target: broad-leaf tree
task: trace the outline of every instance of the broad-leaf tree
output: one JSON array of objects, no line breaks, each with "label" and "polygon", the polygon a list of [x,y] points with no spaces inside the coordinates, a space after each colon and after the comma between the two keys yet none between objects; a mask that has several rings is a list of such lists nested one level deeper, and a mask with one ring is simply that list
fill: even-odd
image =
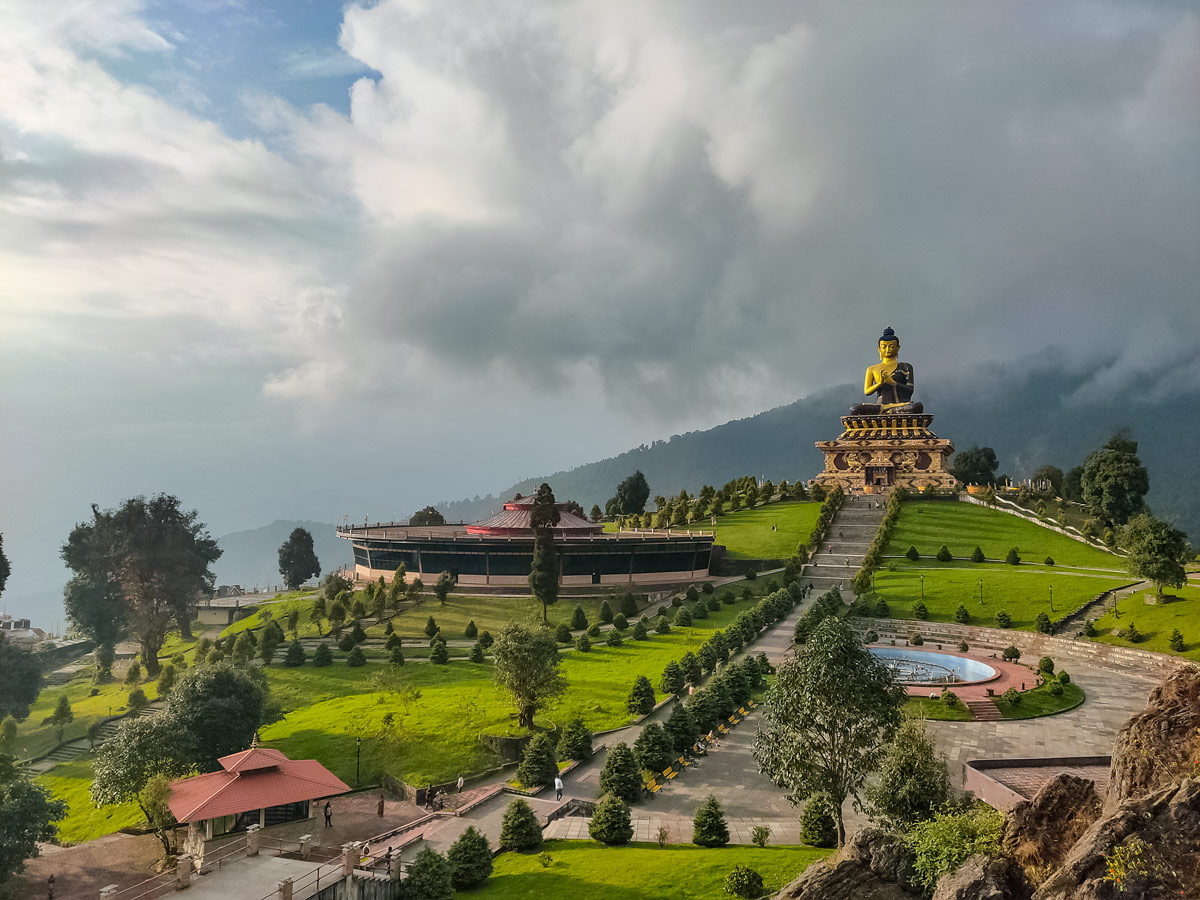
[{"label": "broad-leaf tree", "polygon": [[189,625],[190,606],[199,594],[212,591],[214,577],[210,567],[223,552],[199,520],[196,510],[184,511],[176,497],[161,493],[150,498],[134,497],[116,509],[102,511],[93,504],[92,521],[75,526],[61,552],[68,567],[77,575],[97,584],[117,583],[123,599],[127,624],[141,646],[142,663],[151,677],[159,672],[158,653],[173,618],[185,640],[191,640]]},{"label": "broad-leaf tree", "polygon": [[865,649],[855,634],[842,619],[830,616],[820,623],[798,653],[783,663],[766,697],[764,725],[754,739],[753,754],[761,771],[786,790],[793,805],[818,792],[826,792],[832,799],[837,820],[839,846],[846,838],[841,808],[848,796],[857,797],[867,777],[877,768],[886,745],[900,720],[905,693],[886,666]]},{"label": "broad-leaf tree", "polygon": [[218,768],[218,757],[248,749],[256,731],[267,717],[267,695],[260,673],[224,666],[194,668],[181,676],[168,701],[167,710],[178,727],[189,736],[186,760],[204,771],[212,771]]},{"label": "broad-leaf tree", "polygon": [[644,474],[639,470],[624,479],[617,487],[615,497],[617,509],[620,515],[641,514],[644,510],[650,494],[650,489]]},{"label": "broad-leaf tree", "polygon": [[9,640],[4,632],[0,632],[0,719],[8,715],[24,720],[29,714],[30,706],[37,697],[42,685],[41,667],[33,653]]},{"label": "broad-leaf tree", "polygon": [[1122,546],[1128,552],[1127,563],[1130,574],[1154,583],[1159,596],[1165,586],[1182,588],[1187,580],[1185,565],[1192,555],[1192,549],[1185,533],[1165,522],[1145,513],[1132,518],[1122,533]]},{"label": "broad-leaf tree", "polygon": [[64,589],[64,606],[67,615],[76,626],[95,641],[98,649],[96,655],[96,680],[100,681],[110,674],[115,645],[124,625],[124,603],[119,584],[114,580],[94,580],[86,575],[78,575],[68,581]]},{"label": "broad-leaf tree", "polygon": [[319,577],[321,570],[320,563],[314,549],[313,538],[310,532],[300,526],[291,531],[289,538],[280,546],[278,553],[279,570],[285,585],[290,590],[295,590],[311,577]]},{"label": "broad-leaf tree", "polygon": [[565,685],[558,671],[560,660],[553,631],[543,626],[531,626],[516,622],[510,622],[501,629],[492,646],[495,682],[508,691],[517,710],[519,723],[522,727],[531,728],[537,711],[550,699],[563,692]]},{"label": "broad-leaf tree", "polygon": [[60,800],[52,799],[47,790],[15,770],[10,759],[0,755],[0,895],[6,895],[13,876],[20,871],[25,860],[39,855],[38,842],[49,842],[57,837],[57,828],[53,824],[67,816],[67,805]]},{"label": "broad-leaf tree", "polygon": [[950,466],[950,472],[959,481],[965,484],[975,484],[986,485],[995,483],[995,475],[998,468],[998,461],[993,448],[975,445],[968,449],[958,452],[954,457]]},{"label": "broad-leaf tree", "polygon": [[432,506],[428,506],[412,514],[409,519],[409,524],[413,526],[439,526],[445,524],[445,519],[442,513]]},{"label": "broad-leaf tree", "polygon": [[1082,500],[1094,514],[1116,525],[1123,524],[1144,509],[1144,498],[1149,489],[1148,474],[1137,455],[1137,443],[1128,439],[1124,433],[1118,433],[1099,450],[1089,455],[1084,464],[1081,480]]},{"label": "broad-leaf tree", "polygon": [[92,785],[90,789],[91,798],[98,807],[136,800],[149,822],[150,814],[142,794],[151,778],[160,774],[169,779],[181,777],[193,771],[189,758],[192,754],[191,737],[174,719],[168,710],[155,715],[123,719],[115,733],[96,750]]},{"label": "broad-leaf tree", "polygon": [[434,593],[440,604],[445,604],[448,597],[456,582],[454,576],[448,571],[443,571],[439,575],[434,587]]}]

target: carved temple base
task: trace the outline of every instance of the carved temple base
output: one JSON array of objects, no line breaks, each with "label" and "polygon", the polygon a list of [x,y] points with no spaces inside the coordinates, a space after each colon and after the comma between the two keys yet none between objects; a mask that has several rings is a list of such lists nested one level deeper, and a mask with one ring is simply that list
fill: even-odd
[{"label": "carved temple base", "polygon": [[854,415],[842,418],[843,432],[836,440],[815,443],[825,456],[825,468],[816,480],[827,488],[839,483],[845,491],[875,493],[896,485],[915,491],[953,488],[957,481],[947,470],[947,463],[955,448],[951,441],[937,437],[930,429],[932,414]]}]

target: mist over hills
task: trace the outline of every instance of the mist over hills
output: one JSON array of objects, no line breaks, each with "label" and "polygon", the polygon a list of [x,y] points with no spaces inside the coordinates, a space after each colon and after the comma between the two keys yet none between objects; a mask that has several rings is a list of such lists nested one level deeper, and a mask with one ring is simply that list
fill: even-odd
[{"label": "mist over hills", "polygon": [[[1085,371],[1070,371],[1050,365],[1023,365],[990,370],[979,384],[919,385],[917,397],[935,417],[932,428],[939,436],[950,438],[960,450],[975,444],[993,447],[1000,461],[1000,473],[1016,478],[1028,477],[1039,465],[1053,464],[1067,471],[1123,427],[1139,442],[1139,454],[1150,475],[1151,490],[1148,499],[1152,509],[1195,537],[1200,536],[1200,471],[1188,452],[1200,437],[1200,424],[1194,416],[1181,415],[1178,400],[1162,398],[1150,376],[1131,379],[1118,390],[1091,390],[1107,361]],[[486,497],[437,504],[450,521],[474,521],[487,515],[516,492],[530,493],[543,481],[549,482],[560,500],[575,499],[589,509],[594,502],[603,506],[620,480],[639,468],[647,477],[653,494],[670,495],[684,488],[694,492],[703,484],[721,485],[733,477],[747,474],[792,480],[813,478],[822,468],[822,459],[813,442],[835,438],[840,431],[840,418],[860,393],[855,385],[841,385],[754,416],[634,448],[619,455],[565,471],[524,480]]]},{"label": "mist over hills", "polygon": [[287,539],[294,528],[303,527],[313,535],[315,551],[320,562],[323,575],[340,567],[354,563],[350,543],[335,536],[335,526],[328,522],[275,520],[271,524],[257,528],[229,533],[217,539],[223,554],[213,566],[217,584],[239,584],[247,590],[280,584],[282,579],[278,569],[278,549]]}]

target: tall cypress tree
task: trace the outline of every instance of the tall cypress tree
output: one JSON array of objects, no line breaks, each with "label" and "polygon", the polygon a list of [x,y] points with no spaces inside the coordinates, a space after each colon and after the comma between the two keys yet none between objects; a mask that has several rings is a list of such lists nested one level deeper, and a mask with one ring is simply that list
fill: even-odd
[{"label": "tall cypress tree", "polygon": [[559,567],[554,545],[552,527],[558,523],[560,516],[553,493],[548,484],[543,483],[536,493],[531,514],[531,524],[535,530],[535,548],[529,582],[533,596],[543,605],[543,621],[548,622],[548,607],[557,602],[559,586]]}]

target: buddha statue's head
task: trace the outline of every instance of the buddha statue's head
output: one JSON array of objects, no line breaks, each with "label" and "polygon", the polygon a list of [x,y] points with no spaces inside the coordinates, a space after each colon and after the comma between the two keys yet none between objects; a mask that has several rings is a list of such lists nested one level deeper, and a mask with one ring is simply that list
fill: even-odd
[{"label": "buddha statue's head", "polygon": [[895,360],[898,354],[899,341],[893,329],[889,325],[884,331],[878,343],[880,359],[882,361]]}]

